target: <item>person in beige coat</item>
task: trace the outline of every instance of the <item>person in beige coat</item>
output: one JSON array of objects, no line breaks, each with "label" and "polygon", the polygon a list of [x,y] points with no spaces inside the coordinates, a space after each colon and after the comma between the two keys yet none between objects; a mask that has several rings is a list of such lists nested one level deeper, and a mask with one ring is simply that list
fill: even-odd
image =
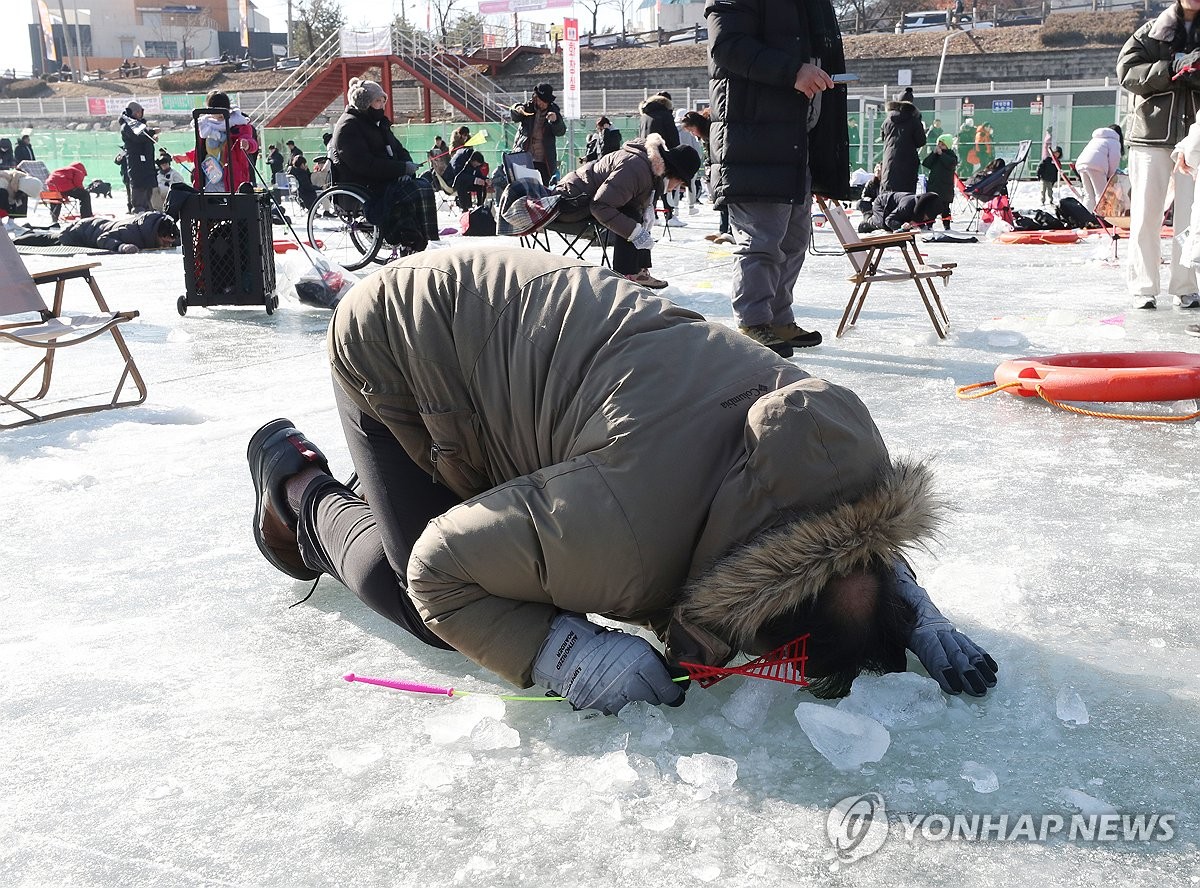
[{"label": "person in beige coat", "polygon": [[[816,693],[843,694],[860,670],[904,670],[907,645],[947,691],[983,694],[995,681],[996,663],[937,612],[901,557],[934,533],[939,511],[926,465],[891,457],[865,406],[851,391],[810,375],[735,331],[658,298],[610,270],[534,251],[473,247],[409,256],[359,282],[337,306],[327,337],[337,403],[362,495],[333,479],[321,451],[285,418],[266,423],[251,439],[247,453],[256,492],[255,539],[267,560],[294,578],[337,577],[374,609],[433,646],[454,649],[519,687],[543,684],[578,707],[614,713],[632,699],[676,705],[684,698],[676,663],[726,664],[739,651],[762,655],[808,631],[808,674]],[[587,621],[589,612],[651,629],[666,646],[663,654],[640,637]]]}]

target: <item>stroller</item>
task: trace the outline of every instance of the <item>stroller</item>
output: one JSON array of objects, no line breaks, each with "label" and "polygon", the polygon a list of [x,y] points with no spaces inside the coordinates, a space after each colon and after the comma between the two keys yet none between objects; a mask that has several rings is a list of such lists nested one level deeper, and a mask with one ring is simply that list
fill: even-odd
[{"label": "stroller", "polygon": [[956,177],[956,183],[960,192],[969,204],[971,217],[966,226],[967,230],[978,230],[981,214],[985,221],[990,222],[993,215],[998,215],[1012,224],[1011,209],[1007,194],[1007,185],[1012,174],[1026,162],[1032,144],[1030,140],[1025,140],[1019,143],[1017,155],[1014,160],[966,184]]}]

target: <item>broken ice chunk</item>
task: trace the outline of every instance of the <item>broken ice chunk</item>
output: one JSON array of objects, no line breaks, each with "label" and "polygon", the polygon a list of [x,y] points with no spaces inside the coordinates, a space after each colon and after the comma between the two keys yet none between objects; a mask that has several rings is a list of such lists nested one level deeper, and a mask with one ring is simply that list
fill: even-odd
[{"label": "broken ice chunk", "polygon": [[722,707],[721,712],[725,719],[734,726],[747,731],[758,730],[766,720],[771,705],[784,689],[780,684],[770,681],[750,680],[742,683],[734,692]]},{"label": "broken ice chunk", "polygon": [[963,763],[960,776],[969,782],[975,791],[984,794],[995,792],[999,787],[998,777],[993,770],[979,763],[967,760]]},{"label": "broken ice chunk", "polygon": [[856,770],[866,763],[880,761],[890,745],[890,733],[883,725],[868,716],[838,710],[830,706],[812,703],[799,703],[795,711],[795,717],[815,749],[840,771]]},{"label": "broken ice chunk", "polygon": [[521,741],[519,732],[502,722],[490,717],[485,717],[474,726],[470,733],[470,741],[473,748],[480,750],[491,750],[515,748],[520,746]]},{"label": "broken ice chunk", "polygon": [[738,763],[732,759],[707,753],[700,753],[692,755],[680,757],[676,763],[677,773],[684,782],[703,790],[718,792],[732,787],[737,778]]},{"label": "broken ice chunk", "polygon": [[426,719],[424,727],[433,742],[439,744],[448,744],[469,736],[476,725],[487,717],[498,721],[502,720],[505,710],[504,702],[496,698],[481,695],[455,699],[438,707],[430,717]]},{"label": "broken ice chunk", "polygon": [[869,717],[890,729],[916,728],[931,724],[942,718],[946,710],[945,696],[935,680],[911,672],[880,675],[861,675],[854,680],[850,694],[837,704],[837,710]]},{"label": "broken ice chunk", "polygon": [[1079,695],[1072,687],[1066,686],[1059,690],[1056,697],[1056,707],[1057,717],[1064,722],[1077,725],[1089,724],[1090,718],[1087,707]]}]

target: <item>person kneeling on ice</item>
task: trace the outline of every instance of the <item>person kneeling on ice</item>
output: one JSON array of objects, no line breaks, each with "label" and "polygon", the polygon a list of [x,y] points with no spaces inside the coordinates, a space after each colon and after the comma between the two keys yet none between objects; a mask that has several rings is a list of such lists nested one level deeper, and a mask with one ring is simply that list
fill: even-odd
[{"label": "person kneeling on ice", "polygon": [[161,212],[153,211],[118,219],[90,218],[71,223],[57,232],[33,232],[14,238],[14,244],[29,246],[74,246],[100,249],[127,254],[145,250],[177,247],[180,241],[178,226],[171,217]]},{"label": "person kneeling on ice", "polygon": [[[454,649],[520,687],[542,685],[579,708],[614,713],[633,700],[677,706],[684,698],[678,662],[724,665],[740,651],[761,656],[806,633],[810,688],[822,696],[844,694],[861,670],[902,671],[910,648],[946,692],[980,695],[995,684],[996,662],[940,614],[903,560],[902,551],[925,543],[936,529],[939,510],[927,465],[891,457],[863,402],[847,389],[814,377],[734,330],[655,297],[613,271],[524,249],[466,247],[406,257],[356,284],[337,307],[327,336],[336,404],[362,491],[336,481],[321,450],[285,418],[266,423],[251,437],[247,453],[256,499],[253,533],[261,553],[282,572],[305,581],[327,573],[344,583],[368,606],[434,648]],[[666,645],[665,656],[640,637],[595,625],[589,613],[652,629]]]},{"label": "person kneeling on ice", "polygon": [[884,191],[880,193],[873,202],[870,214],[865,216],[857,229],[861,234],[881,230],[892,232],[905,231],[928,224],[942,214],[944,201],[939,194],[932,192],[917,194]]}]

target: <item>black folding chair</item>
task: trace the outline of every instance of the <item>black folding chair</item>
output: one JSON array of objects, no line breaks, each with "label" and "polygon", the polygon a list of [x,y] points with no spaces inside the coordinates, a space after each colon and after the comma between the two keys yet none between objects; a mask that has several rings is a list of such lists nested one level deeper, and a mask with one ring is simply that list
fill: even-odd
[{"label": "black folding chair", "polygon": [[972,215],[966,226],[966,230],[977,230],[979,217],[985,205],[1005,191],[1012,174],[1026,162],[1031,146],[1031,140],[1026,140],[1019,143],[1017,157],[1012,161],[995,170],[976,182],[964,185],[962,192],[969,204]]},{"label": "black folding chair", "polygon": [[[592,247],[599,247],[601,254],[601,267],[610,267],[608,248],[612,233],[591,218],[576,222],[568,222],[556,219],[520,237],[521,246],[555,253],[562,249],[561,255],[571,256],[587,262],[585,252]],[[527,152],[507,152],[502,155],[504,169],[510,183],[527,179],[541,184],[541,174],[534,168],[531,155]],[[557,245],[551,239],[552,234],[558,239]]]}]

